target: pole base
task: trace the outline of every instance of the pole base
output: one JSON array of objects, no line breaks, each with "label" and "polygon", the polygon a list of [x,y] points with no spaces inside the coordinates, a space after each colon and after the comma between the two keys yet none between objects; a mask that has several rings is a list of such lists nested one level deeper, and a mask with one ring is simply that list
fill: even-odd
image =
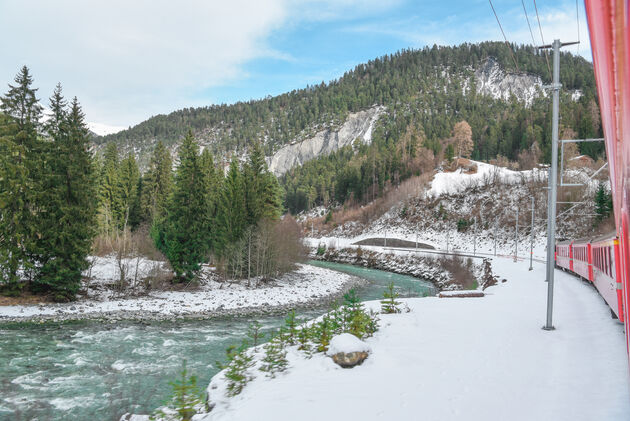
[{"label": "pole base", "polygon": [[555,327],[553,326],[543,326],[542,329],[547,331],[551,331],[555,330]]}]

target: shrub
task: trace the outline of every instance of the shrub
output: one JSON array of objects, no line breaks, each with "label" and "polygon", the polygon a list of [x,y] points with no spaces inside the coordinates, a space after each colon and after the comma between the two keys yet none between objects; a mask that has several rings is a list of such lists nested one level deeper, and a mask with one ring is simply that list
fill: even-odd
[{"label": "shrub", "polygon": [[401,303],[395,300],[399,297],[399,294],[395,292],[394,288],[394,284],[392,281],[388,286],[386,290],[383,295],[383,300],[381,300],[381,312],[387,314],[400,313],[401,311],[399,307]]},{"label": "shrub", "polygon": [[189,421],[196,414],[198,409],[203,405],[197,385],[197,379],[195,375],[188,376],[188,372],[186,366],[186,361],[184,360],[179,379],[169,383],[172,388],[172,395],[170,401],[166,405],[166,407],[158,409],[150,418],[152,420],[178,420]]}]

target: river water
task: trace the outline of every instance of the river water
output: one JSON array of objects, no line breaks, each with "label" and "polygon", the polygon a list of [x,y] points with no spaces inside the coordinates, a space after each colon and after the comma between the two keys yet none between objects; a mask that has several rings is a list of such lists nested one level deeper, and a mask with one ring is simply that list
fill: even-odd
[{"label": "river water", "polygon": [[[245,337],[248,325],[255,319],[269,332],[283,324],[283,317],[258,317],[251,317],[145,323],[131,322],[106,323],[93,321],[57,323],[0,325],[0,420],[118,420],[124,412],[150,413],[170,397],[169,382],[175,379],[185,359],[189,372],[197,376],[200,390],[205,389],[212,376],[219,371],[216,362],[224,360],[226,346],[239,343]],[[366,278],[370,283],[357,291],[363,300],[380,299],[389,282],[394,282],[397,292],[403,297],[434,295],[436,290],[429,282],[406,276],[348,265],[313,261],[311,264]],[[323,309],[296,312],[305,319],[317,317],[328,309]]]}]

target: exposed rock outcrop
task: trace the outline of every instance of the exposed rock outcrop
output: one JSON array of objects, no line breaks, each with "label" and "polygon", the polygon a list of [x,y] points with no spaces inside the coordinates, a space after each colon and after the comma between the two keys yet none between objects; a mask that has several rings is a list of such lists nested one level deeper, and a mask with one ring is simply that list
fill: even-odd
[{"label": "exposed rock outcrop", "polygon": [[300,142],[282,147],[272,157],[268,158],[269,168],[276,176],[280,176],[295,166],[301,165],[308,161],[323,155],[327,155],[345,146],[351,145],[357,139],[363,143],[370,143],[373,125],[385,110],[381,105],[366,110],[350,114],[342,126],[336,130],[328,129],[320,131],[313,137]]},{"label": "exposed rock outcrop", "polygon": [[524,102],[529,106],[538,95],[546,95],[542,90],[542,81],[539,76],[525,73],[513,73],[504,71],[494,57],[489,57],[476,69],[475,74],[476,88],[478,94],[488,95],[496,99],[508,100],[512,94],[520,101]]}]

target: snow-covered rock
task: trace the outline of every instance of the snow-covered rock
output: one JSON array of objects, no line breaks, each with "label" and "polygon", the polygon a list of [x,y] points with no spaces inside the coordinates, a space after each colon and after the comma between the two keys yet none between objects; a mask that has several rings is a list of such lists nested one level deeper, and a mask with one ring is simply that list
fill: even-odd
[{"label": "snow-covered rock", "polygon": [[509,100],[510,96],[514,95],[518,100],[530,105],[537,96],[544,93],[542,90],[542,79],[537,75],[518,73],[506,72],[493,57],[489,57],[483,62],[475,72],[475,77],[477,89],[477,93],[490,96],[495,99]]},{"label": "snow-covered rock", "polygon": [[349,333],[344,333],[334,336],[331,340],[326,355],[332,358],[336,364],[344,368],[351,368],[362,363],[366,360],[371,349],[368,344],[362,341],[355,336]]},{"label": "snow-covered rock", "polygon": [[350,368],[360,364],[367,358],[371,350],[370,346],[355,336],[349,333],[342,333],[342,334],[334,336],[330,341],[326,355],[332,358],[335,363],[336,364],[344,368]]},{"label": "snow-covered rock", "polygon": [[339,353],[368,352],[372,351],[369,345],[355,336],[349,333],[343,333],[333,337],[330,342],[328,350],[326,353],[329,357]]},{"label": "snow-covered rock", "polygon": [[357,138],[363,143],[370,143],[373,125],[385,110],[381,105],[366,110],[349,114],[343,125],[337,130],[328,129],[320,131],[313,137],[298,143],[288,145],[281,148],[268,160],[269,168],[276,176],[280,176],[295,166],[301,165],[320,156],[327,155],[353,143]]}]

